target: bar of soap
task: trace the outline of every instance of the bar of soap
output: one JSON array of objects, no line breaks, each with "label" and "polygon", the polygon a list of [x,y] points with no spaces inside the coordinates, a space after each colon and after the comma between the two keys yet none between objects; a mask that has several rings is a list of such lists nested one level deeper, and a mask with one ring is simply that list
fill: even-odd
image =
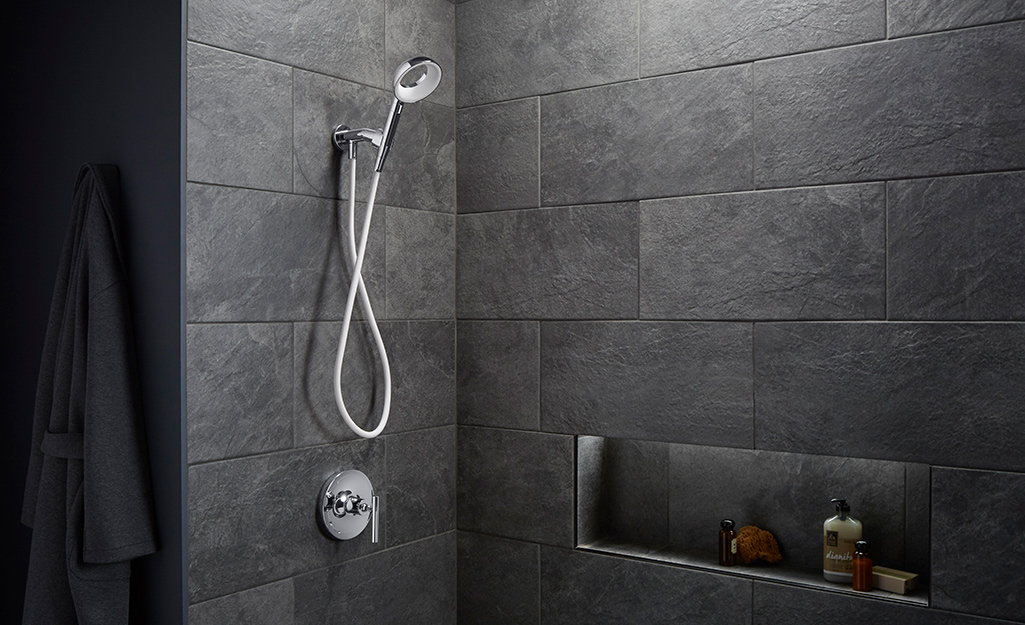
[{"label": "bar of soap", "polygon": [[873,587],[885,591],[901,594],[905,594],[913,590],[918,585],[919,575],[886,567],[874,566],[872,575],[873,579]]}]

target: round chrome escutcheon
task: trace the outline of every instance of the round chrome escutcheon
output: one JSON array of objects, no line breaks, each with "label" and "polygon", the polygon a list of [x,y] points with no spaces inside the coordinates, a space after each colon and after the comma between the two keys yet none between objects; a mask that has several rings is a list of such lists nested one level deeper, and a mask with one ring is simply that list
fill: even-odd
[{"label": "round chrome escutcheon", "polygon": [[374,491],[369,478],[359,470],[347,470],[336,474],[327,480],[321,490],[318,500],[318,512],[317,517],[322,529],[328,536],[341,540],[351,539],[359,535],[366,527],[371,519],[371,507]]}]

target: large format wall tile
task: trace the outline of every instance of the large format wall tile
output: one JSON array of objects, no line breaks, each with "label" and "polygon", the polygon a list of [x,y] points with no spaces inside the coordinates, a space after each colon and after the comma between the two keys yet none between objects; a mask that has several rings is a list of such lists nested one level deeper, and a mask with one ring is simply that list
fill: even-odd
[{"label": "large format wall tile", "polygon": [[1025,240],[1025,210],[1021,201],[1025,194],[1025,174],[1018,172],[889,182],[888,187],[888,297],[890,318],[900,319],[953,320],[1025,320],[1025,256],[1022,245]]},{"label": "large format wall tile", "polygon": [[291,191],[292,95],[292,72],[290,67],[196,44],[188,43],[187,109],[187,180],[282,191]]},{"label": "large format wall tile", "polygon": [[457,583],[458,601],[458,622],[462,625],[539,625],[539,545],[461,531],[458,535]]},{"label": "large format wall tile", "polygon": [[[379,128],[385,125],[393,95],[389,92],[309,72],[295,71],[295,98],[294,183],[296,192],[327,197],[349,198],[349,162],[331,140],[333,128],[340,124],[355,128]],[[455,114],[452,109],[426,102],[405,106],[397,128],[394,143],[381,175],[377,203],[454,213],[455,188]],[[367,200],[378,151],[367,143],[358,146],[357,171],[357,199]]]},{"label": "large format wall tile", "polygon": [[[834,514],[831,498],[846,497],[852,507],[852,516],[863,523],[865,540],[869,542],[872,558],[876,564],[905,570],[905,465],[898,462],[670,444],[669,495],[670,542],[690,554],[714,561],[717,556],[717,534],[720,520],[732,518],[738,526],[755,525],[774,533],[787,566],[817,571],[822,567],[822,522]],[[917,544],[928,544],[928,533],[915,536]],[[928,483],[918,487],[928,492]]]},{"label": "large format wall tile", "polygon": [[[453,321],[379,322],[381,333],[389,358],[392,381],[392,400],[387,433],[455,424],[455,330]],[[325,323],[296,323],[294,374],[295,421],[294,430],[297,445],[315,445],[355,437],[342,420],[334,401],[332,377],[341,329],[341,322]],[[342,378],[342,389],[346,407],[354,421],[366,430],[376,428],[381,415],[384,390],[376,345],[367,324],[353,323],[348,340]]]},{"label": "large format wall tile", "polygon": [[884,184],[867,184],[678,198],[641,202],[640,303],[643,318],[710,319],[841,319],[882,318],[885,312],[884,223]]},{"label": "large format wall tile", "polygon": [[388,317],[398,319],[433,318],[451,318],[455,316],[455,216],[420,210],[389,208],[387,223],[387,305]]},{"label": "large format wall tile", "polygon": [[637,77],[637,0],[609,0],[600,4],[583,0],[521,0],[514,2],[503,0],[476,0],[457,8],[457,38],[458,77],[457,102],[460,107],[613,82]]},{"label": "large format wall tile", "polygon": [[779,186],[910,177],[1025,167],[1025,81],[1020,79],[1025,62],[1025,24],[1021,22],[852,47],[755,63],[755,173],[758,186]]},{"label": "large format wall tile", "polygon": [[1025,568],[1025,534],[1022,530],[1022,503],[1025,499],[1025,475],[1020,474],[959,470],[936,467],[932,473],[933,520],[932,535],[932,606],[946,609],[1020,621],[1025,621],[1025,585],[1023,575]]},{"label": "large format wall tile", "polygon": [[550,547],[541,547],[541,618],[546,625],[587,623],[593,625],[603,625],[617,623],[643,623],[652,625],[685,623],[689,625],[738,624],[751,622],[751,581],[614,557],[573,551]]},{"label": "large format wall tile", "polygon": [[[195,322],[292,320],[342,317],[348,289],[349,262],[342,257],[342,232],[337,202],[300,196],[191,184],[187,191],[188,210],[186,219],[188,320]],[[384,227],[375,220],[362,273],[372,300],[381,311],[384,295]],[[385,211],[379,211],[378,220],[385,216]]]},{"label": "large format wall tile", "polygon": [[189,324],[187,328],[188,462],[193,463],[283,449],[292,447],[292,324]]},{"label": "large format wall tile", "polygon": [[498,427],[516,429],[538,430],[540,426],[539,388],[540,330],[538,322],[472,321],[457,321],[457,411],[460,424]]},{"label": "large format wall tile", "polygon": [[753,592],[753,625],[791,625],[826,624],[839,622],[864,624],[871,623],[898,623],[902,625],[1006,625],[1006,621],[1001,621],[910,606],[888,601],[868,600],[857,597],[781,585],[755,582]]},{"label": "large format wall tile", "polygon": [[961,0],[888,0],[887,12],[889,36],[896,37],[912,34],[958,28],[1021,18],[1025,17],[1025,2],[1021,0],[987,0],[983,2],[965,2]]},{"label": "large format wall tile", "polygon": [[386,453],[387,481],[379,486],[388,494],[384,513],[387,520],[387,539],[389,547],[449,531],[455,530],[456,456],[456,431],[454,426],[391,435],[387,437]]},{"label": "large format wall tile", "polygon": [[542,430],[549,431],[739,447],[752,447],[752,420],[751,324],[660,322],[555,322],[542,324],[541,397]]},{"label": "large format wall tile", "polygon": [[479,212],[509,208],[535,207],[539,205],[539,99],[530,99],[489,105],[460,110],[457,114],[457,170],[457,201],[459,213]]},{"label": "large format wall tile", "polygon": [[456,625],[456,544],[455,531],[445,534],[296,577],[295,584],[295,625],[322,625],[326,623],[378,623],[383,624],[412,623]]},{"label": "large format wall tile", "polygon": [[385,3],[378,0],[288,0],[280,1],[222,0],[191,0],[188,4],[188,39],[193,40],[384,88]]},{"label": "large format wall tile", "polygon": [[843,0],[831,2],[811,2],[798,0],[640,0],[640,68],[642,77],[704,67],[728,64],[816,49],[886,38],[885,0]]},{"label": "large format wall tile", "polygon": [[751,127],[752,121],[751,66],[740,66],[680,74],[541,97],[541,198],[544,205],[617,201],[753,188]]},{"label": "large format wall tile", "polygon": [[461,426],[458,435],[458,466],[457,511],[459,529],[570,547],[574,539],[574,442],[571,436]]},{"label": "large format wall tile", "polygon": [[324,536],[315,521],[314,502],[325,480],[337,472],[352,467],[358,467],[376,484],[384,484],[385,443],[372,440],[354,442],[210,463],[190,467],[188,473],[188,499],[189,591],[190,601],[195,602],[253,587],[310,570],[324,567],[381,549],[384,544],[372,545],[368,532],[351,541],[335,541]]},{"label": "large format wall tile", "polygon": [[457,311],[460,318],[635,318],[637,314],[637,260],[638,208],[632,204],[623,204],[536,209],[459,216],[457,226],[459,246],[457,257]]},{"label": "large format wall tile", "polygon": [[755,368],[756,448],[999,469],[1025,469],[1025,325],[997,324],[813,324],[755,324],[754,343]]},{"label": "large format wall tile", "polygon": [[399,65],[412,57],[425,56],[435,60],[442,69],[442,82],[426,100],[451,107],[455,106],[455,90],[456,69],[455,48],[456,44],[455,7],[447,0],[386,0],[386,41],[385,86],[391,86],[395,72]]},{"label": "large format wall tile", "polygon": [[233,623],[252,625],[292,625],[294,616],[294,596],[292,579],[287,579],[190,606],[188,612],[188,624],[193,625],[222,625]]}]

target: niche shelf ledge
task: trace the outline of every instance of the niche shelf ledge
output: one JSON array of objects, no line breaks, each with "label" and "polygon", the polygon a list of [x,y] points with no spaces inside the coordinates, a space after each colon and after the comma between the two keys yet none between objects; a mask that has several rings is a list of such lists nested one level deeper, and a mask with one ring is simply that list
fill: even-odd
[{"label": "niche shelf ledge", "polygon": [[635,543],[606,539],[579,545],[578,550],[619,556],[744,578],[848,595],[858,597],[928,607],[929,601],[927,589],[921,587],[910,593],[902,595],[876,589],[866,592],[854,590],[841,584],[835,584],[824,580],[820,573],[778,565],[739,565],[728,567],[720,565],[716,561],[689,554],[680,548],[669,546],[656,547]]}]

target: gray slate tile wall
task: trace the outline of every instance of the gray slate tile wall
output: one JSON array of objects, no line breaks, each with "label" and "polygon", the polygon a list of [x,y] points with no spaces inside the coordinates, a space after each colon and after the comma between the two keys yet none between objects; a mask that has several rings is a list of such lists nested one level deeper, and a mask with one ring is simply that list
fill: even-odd
[{"label": "gray slate tile wall", "polygon": [[[456,619],[455,196],[455,5],[445,0],[375,0],[250,2],[190,1],[188,54],[187,333],[190,618],[196,623],[302,623],[335,621],[341,612],[364,620],[451,623]],[[391,359],[394,390],[391,419],[383,437],[368,442],[345,430],[334,406],[330,380],[353,259],[347,247],[348,172],[343,155],[330,144],[333,126],[382,127],[390,105],[392,75],[399,62],[413,55],[430,55],[444,66],[444,83],[427,101],[407,106],[382,177],[362,274]],[[350,467],[367,472],[383,502],[380,544],[371,545],[369,531],[349,542],[326,539],[316,525],[313,503],[326,477]],[[364,311],[357,305],[344,376],[347,406],[367,428],[376,425],[382,401],[381,374],[370,346]],[[365,145],[359,151],[356,228],[362,227],[375,150]]]},{"label": "gray slate tile wall", "polygon": [[[873,0],[810,1],[622,0],[600,3],[546,0],[292,0],[282,3],[197,0],[189,4],[187,172],[190,614],[198,623],[264,619],[287,625],[361,614],[397,621],[464,622],[771,622],[832,620],[838,607],[865,620],[987,625],[1021,617],[1020,598],[1005,585],[1021,581],[1021,521],[1002,500],[1020,497],[1024,387],[1021,178],[1025,169],[1025,5],[1017,0],[980,3]],[[904,524],[887,535],[932,583],[932,608],[910,607],[568,550],[603,531],[655,544],[681,530],[651,501],[674,501],[671,447],[683,444],[714,458],[801,458],[825,471],[834,463],[905,466],[903,508]],[[361,442],[337,426],[327,379],[348,280],[344,236],[347,173],[327,137],[334,125],[382,126],[395,63],[412,54],[428,54],[445,66],[446,83],[426,101],[406,110],[382,181],[364,276],[391,353],[396,382],[394,422],[382,440]],[[386,514],[383,542],[330,543],[317,534],[304,507],[327,473],[358,464],[382,484]],[[575,462],[621,468],[606,484],[641,484],[602,525],[577,526],[577,509],[603,492],[601,484],[576,484]],[[363,326],[357,325],[348,373],[354,410],[368,420],[380,399]],[[954,562],[990,562],[989,541],[1011,542],[1011,556],[967,582]],[[371,149],[363,148],[357,200],[365,202]],[[590,439],[583,454],[572,436],[591,434],[635,440]],[[508,559],[514,581],[494,569],[495,559]],[[239,516],[262,506],[275,518]],[[364,585],[350,581],[356,569],[370,573]],[[912,539],[931,528],[931,546]]]},{"label": "gray slate tile wall", "polygon": [[[807,1],[640,0],[608,3],[584,17],[583,2],[473,0],[457,4],[457,351],[460,424],[459,460],[461,545],[459,566],[484,574],[498,552],[529,568],[540,544],[539,580],[516,585],[521,622],[829,622],[845,611],[864,621],[990,624],[1000,617],[1025,622],[1012,582],[1025,589],[1019,540],[1025,524],[990,505],[991,492],[1017,494],[1025,448],[1024,250],[1025,225],[1025,2],[878,0]],[[841,475],[851,475],[884,558],[921,573],[932,588],[932,607],[924,608],[757,582],[743,580],[561,549],[564,524],[576,521],[577,545],[607,536],[654,545],[690,535],[731,504],[755,517],[802,508],[778,528],[798,565],[817,567],[817,546],[800,546],[803,525],[820,526],[830,507],[804,508],[796,499],[821,499]],[[517,511],[497,514],[554,466],[542,449],[550,435],[578,435],[576,503],[528,521]],[[460,617],[470,622],[507,622],[510,602],[487,603],[497,583],[484,581],[460,593]],[[774,497],[758,490],[749,475],[804,475]],[[1016,550],[997,568],[982,566],[989,539]],[[724,467],[720,488],[701,488],[713,467]],[[663,596],[667,585],[691,598],[685,606]],[[636,206],[637,222],[606,217]],[[596,505],[607,513],[597,520],[583,515]]]}]

